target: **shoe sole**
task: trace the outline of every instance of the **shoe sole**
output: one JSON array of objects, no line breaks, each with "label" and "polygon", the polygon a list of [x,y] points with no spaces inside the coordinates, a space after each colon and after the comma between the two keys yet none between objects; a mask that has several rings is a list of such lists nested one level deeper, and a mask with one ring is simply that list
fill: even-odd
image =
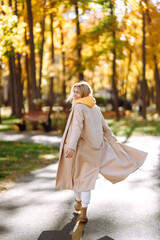
[{"label": "shoe sole", "polygon": [[83,223],[87,223],[88,221],[88,219],[79,219],[81,223],[82,222]]}]

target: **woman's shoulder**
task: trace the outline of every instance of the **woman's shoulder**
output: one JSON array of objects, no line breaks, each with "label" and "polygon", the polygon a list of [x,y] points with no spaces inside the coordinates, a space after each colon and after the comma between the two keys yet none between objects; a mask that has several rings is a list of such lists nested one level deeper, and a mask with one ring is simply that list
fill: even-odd
[{"label": "woman's shoulder", "polygon": [[95,103],[95,107],[100,111],[101,111],[99,106],[96,104]]},{"label": "woman's shoulder", "polygon": [[84,104],[78,103],[72,108],[73,113],[74,112],[78,112],[76,113],[80,112],[78,113],[83,113],[85,109],[85,108]]},{"label": "woman's shoulder", "polygon": [[95,111],[99,113],[101,113],[101,110],[99,106],[95,104],[94,107]]},{"label": "woman's shoulder", "polygon": [[86,110],[93,109],[98,109],[96,110],[101,111],[99,106],[95,104],[93,107],[90,107],[86,105],[81,103],[77,103],[73,108],[73,110],[77,110],[75,109],[79,110],[77,109],[81,110],[86,109]]},{"label": "woman's shoulder", "polygon": [[73,110],[82,110],[84,108],[84,104],[78,103],[73,107]]}]

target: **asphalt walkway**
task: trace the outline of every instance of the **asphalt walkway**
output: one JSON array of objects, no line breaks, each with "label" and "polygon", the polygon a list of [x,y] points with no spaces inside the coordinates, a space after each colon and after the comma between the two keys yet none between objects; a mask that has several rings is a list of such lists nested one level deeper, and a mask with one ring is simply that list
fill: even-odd
[{"label": "asphalt walkway", "polygon": [[[126,140],[126,144],[148,152],[149,154],[146,161],[142,167],[123,182],[113,185],[100,176],[97,181],[95,189],[92,193],[91,203],[88,210],[88,216],[89,220],[86,225],[80,224],[77,219],[78,214],[74,212],[74,197],[72,191],[67,190],[61,191],[55,190],[55,182],[57,167],[58,164],[52,164],[44,168],[32,172],[27,176],[23,177],[15,186],[6,192],[0,194],[0,239],[3,240],[87,240],[159,240],[160,232],[160,227],[159,222],[160,218],[159,209],[160,179],[160,137],[153,137],[147,136],[145,137],[132,137]],[[7,140],[15,140],[28,141],[29,138],[37,142],[53,145],[59,145],[61,137],[53,135],[53,133],[46,134],[38,133],[23,134],[11,132],[8,136],[4,133],[0,134],[0,139]],[[125,138],[118,138],[119,142],[124,142]],[[56,143],[56,137],[58,140]]]},{"label": "asphalt walkway", "polygon": [[49,132],[47,133],[36,130],[37,131],[24,131],[26,132],[12,131],[0,132],[0,140],[9,141],[14,141],[29,142],[38,143],[42,144],[47,145],[59,146],[61,141],[61,137],[63,137],[59,134],[55,134],[55,132]]}]

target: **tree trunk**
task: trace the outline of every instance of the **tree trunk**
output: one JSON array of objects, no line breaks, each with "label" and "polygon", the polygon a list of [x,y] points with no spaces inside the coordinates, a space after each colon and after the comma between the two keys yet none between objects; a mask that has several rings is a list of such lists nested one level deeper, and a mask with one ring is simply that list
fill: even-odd
[{"label": "tree trunk", "polygon": [[19,105],[18,104],[19,109],[18,110],[20,117],[22,116],[22,109],[24,108],[23,101],[23,88],[21,80],[21,68],[20,55],[19,53],[15,54],[17,55],[18,64],[17,69],[17,94]]},{"label": "tree trunk", "polygon": [[12,7],[12,0],[9,0],[9,6]]},{"label": "tree trunk", "polygon": [[155,67],[154,72],[154,76],[156,87],[156,108],[158,113],[160,114],[160,80],[158,67],[157,60],[156,56],[154,54],[153,58],[154,58]]},{"label": "tree trunk", "polygon": [[142,56],[143,70],[142,68],[143,73],[142,84],[141,90],[142,96],[141,95],[143,104],[142,107],[142,115],[145,120],[146,118],[146,94],[147,90],[146,75],[146,52],[145,47],[146,43],[145,28],[145,17],[146,15],[144,9],[143,12],[143,16],[142,14],[143,23],[142,28],[143,36],[142,51]]},{"label": "tree trunk", "polygon": [[[51,12],[50,17],[50,23],[51,39],[51,57],[52,63],[53,65],[55,61],[54,56],[54,38],[53,23],[53,16]],[[54,101],[54,92],[53,88],[54,84],[54,77],[51,77],[50,80],[50,85],[49,96],[50,110],[51,112]]]},{"label": "tree trunk", "polygon": [[21,116],[21,103],[18,101],[20,101],[19,96],[20,92],[19,94],[19,82],[18,75],[16,71],[15,56],[15,54],[13,54],[12,57],[12,68],[14,69],[13,72],[13,77],[14,75],[13,80],[14,81],[13,84],[14,82],[13,88],[15,100],[15,116],[20,118]]},{"label": "tree trunk", "polygon": [[[113,45],[112,52],[113,56],[112,69],[112,88],[114,96],[114,105],[116,116],[116,120],[119,120],[120,118],[120,116],[118,108],[118,90],[116,84],[117,86],[116,81],[116,49],[115,45],[116,39],[116,34],[114,30],[112,31]],[[111,16],[114,17],[114,14],[113,10],[114,6],[113,6],[112,2],[110,2]]]},{"label": "tree trunk", "polygon": [[15,54],[11,55],[13,56],[10,56],[9,60],[10,76],[10,94],[11,98],[12,114],[15,115],[17,117],[21,117],[21,103],[18,101],[20,101],[19,96],[19,88],[18,79],[19,81],[16,71],[15,58]]},{"label": "tree trunk", "polygon": [[[31,90],[30,83],[30,76],[29,71],[30,73],[29,66],[29,58],[28,53],[26,53],[25,58],[25,71],[27,82],[27,96],[28,106],[28,110],[31,111],[32,107],[31,101],[31,97],[30,90]],[[26,32],[26,27],[25,30],[24,35],[26,47],[28,44]],[[22,7],[24,11],[25,8],[24,1],[23,3],[22,1]]]},{"label": "tree trunk", "polygon": [[[23,100],[22,96],[21,79],[21,69],[20,58],[19,54],[14,52],[14,48],[13,50],[13,55],[9,57],[9,61],[10,77],[10,84],[9,82],[10,88],[9,87],[10,95],[10,99],[12,110],[12,114],[20,118],[22,114],[22,110]],[[15,1],[15,14],[18,15],[17,10],[17,1]],[[12,1],[9,1],[9,6],[12,7]],[[18,66],[17,67],[16,62],[18,62]],[[17,61],[15,61],[15,58],[17,58]]]},{"label": "tree trunk", "polygon": [[15,13],[18,17],[18,15],[17,2],[17,1],[18,0],[15,0]]},{"label": "tree trunk", "polygon": [[[30,90],[31,92],[30,76],[29,72],[30,74],[29,63],[29,58],[28,53],[26,53],[25,60],[25,70],[27,81],[27,94],[28,106],[28,110],[30,111],[32,110],[31,95]],[[25,37],[24,35],[26,45],[28,45],[26,33],[26,28],[25,31]]]},{"label": "tree trunk", "polygon": [[80,31],[80,24],[79,19],[78,6],[78,2],[76,1],[75,5],[76,21],[76,25],[77,41],[77,47],[78,63],[78,77],[79,81],[83,81],[84,79],[84,77],[82,67],[82,59],[81,52],[82,50],[81,43],[79,43]]},{"label": "tree trunk", "polygon": [[61,22],[60,24],[61,38],[61,46],[62,60],[63,74],[63,78],[62,93],[63,99],[67,98],[66,97],[66,88],[65,75],[66,71],[65,66],[65,58],[64,43],[64,37]]},{"label": "tree trunk", "polygon": [[[21,55],[18,53],[16,53],[15,56],[17,61],[15,62],[17,62],[16,69],[16,84],[17,82],[16,86],[17,84],[16,90],[17,92],[16,97],[18,101],[19,105],[18,103],[17,113],[18,117],[21,117],[22,116],[23,102],[23,89],[21,79],[21,61],[20,63]],[[15,16],[16,14],[18,18],[18,16],[17,1],[18,0],[15,0]]]},{"label": "tree trunk", "polygon": [[31,0],[27,0],[27,11],[29,27],[30,38],[29,42],[30,48],[30,62],[31,78],[31,91],[32,89],[31,93],[32,109],[34,109],[33,100],[37,98],[37,94],[36,79],[36,72],[35,61],[34,44],[33,27],[33,19],[32,15]]},{"label": "tree trunk", "polygon": [[140,81],[139,76],[137,76],[137,80],[135,86],[133,94],[133,102],[136,103],[138,99],[139,97],[140,99],[140,91],[139,87],[140,85]]},{"label": "tree trunk", "polygon": [[[15,70],[13,62],[13,56],[12,54],[9,58],[9,67],[10,73],[9,86],[9,90],[10,102],[12,111],[12,115],[15,115],[16,113],[15,98],[14,86]],[[9,0],[9,6],[12,7],[12,0]]]},{"label": "tree trunk", "polygon": [[[40,61],[39,76],[38,91],[38,98],[41,98],[41,84],[42,72],[43,56],[43,51],[45,39],[44,32],[45,34],[45,18],[46,18],[45,14],[45,10],[44,10],[42,23],[41,24],[42,33],[41,34],[42,37],[41,46],[39,53]],[[47,0],[44,0],[44,6],[45,8],[46,1]]]},{"label": "tree trunk", "polygon": [[37,88],[38,92],[37,96],[40,100],[41,96],[41,86],[42,72],[43,55],[43,50],[45,38],[44,39],[45,25],[45,20],[44,18],[41,24],[42,34],[41,33],[42,37],[41,46],[39,53],[40,63],[39,74],[38,89]]},{"label": "tree trunk", "polygon": [[126,78],[124,82],[124,88],[125,86],[124,95],[124,109],[126,109],[127,103],[127,89],[128,79],[130,71],[131,60],[132,56],[132,49],[130,49],[129,56],[128,64]]},{"label": "tree trunk", "polygon": [[150,94],[151,101],[151,104],[155,103],[154,90],[154,86],[152,84]]},{"label": "tree trunk", "polygon": [[32,108],[31,99],[30,88],[31,90],[30,85],[29,71],[30,73],[29,67],[29,63],[28,65],[29,61],[28,54],[26,54],[25,59],[25,70],[27,78],[27,94],[28,104],[29,112]]},{"label": "tree trunk", "polygon": [[14,90],[14,77],[15,75],[13,71],[14,71],[13,68],[12,60],[13,62],[12,57],[11,55],[9,58],[9,69],[10,73],[9,86],[9,90],[10,102],[12,111],[12,115],[15,115],[16,110],[15,109],[15,94],[13,88]]}]

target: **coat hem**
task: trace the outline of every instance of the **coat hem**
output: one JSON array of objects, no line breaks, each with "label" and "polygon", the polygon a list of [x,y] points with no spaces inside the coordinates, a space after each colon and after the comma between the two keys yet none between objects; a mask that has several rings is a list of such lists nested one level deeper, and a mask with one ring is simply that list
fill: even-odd
[{"label": "coat hem", "polygon": [[110,180],[105,177],[105,178],[111,182],[113,184],[119,183],[120,182],[124,180],[137,170],[142,166],[144,162],[140,162],[142,163],[138,164],[138,166],[137,166],[128,173],[127,176],[124,177],[124,178],[113,180],[110,179]]}]

